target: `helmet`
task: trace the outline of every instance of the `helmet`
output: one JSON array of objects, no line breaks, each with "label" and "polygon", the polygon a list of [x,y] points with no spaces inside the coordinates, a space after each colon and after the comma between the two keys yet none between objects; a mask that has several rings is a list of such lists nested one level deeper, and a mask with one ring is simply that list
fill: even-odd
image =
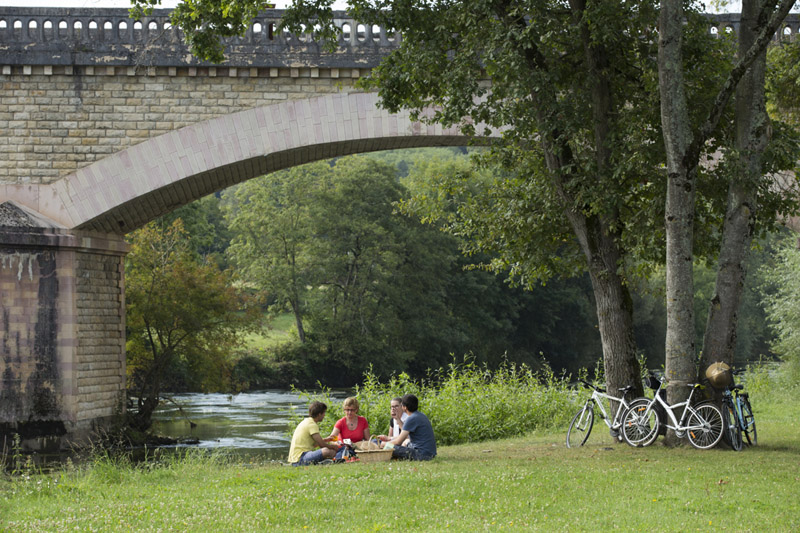
[{"label": "helmet", "polygon": [[716,362],[708,367],[705,374],[712,386],[718,389],[724,388],[731,384],[732,380],[731,370],[729,365],[723,362]]}]

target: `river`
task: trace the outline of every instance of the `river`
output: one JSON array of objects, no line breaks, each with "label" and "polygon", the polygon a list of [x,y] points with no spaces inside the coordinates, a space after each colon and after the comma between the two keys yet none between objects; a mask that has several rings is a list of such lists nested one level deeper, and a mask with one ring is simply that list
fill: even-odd
[{"label": "river", "polygon": [[153,416],[153,431],[164,436],[182,439],[196,439],[200,442],[188,446],[232,452],[239,456],[264,459],[285,459],[290,445],[290,437],[287,433],[290,409],[294,406],[304,415],[307,402],[291,391],[281,390],[269,390],[258,392],[249,392],[232,395],[222,394],[187,393],[170,395],[171,401],[163,401]]}]

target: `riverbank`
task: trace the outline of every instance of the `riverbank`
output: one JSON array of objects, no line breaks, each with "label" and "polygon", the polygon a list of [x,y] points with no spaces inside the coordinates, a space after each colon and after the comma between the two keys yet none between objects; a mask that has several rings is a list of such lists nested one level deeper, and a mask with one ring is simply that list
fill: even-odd
[{"label": "riverbank", "polygon": [[0,530],[17,531],[248,531],[274,529],[281,531],[330,531],[355,522],[362,531],[394,530],[429,531],[464,529],[524,531],[643,530],[676,531],[721,529],[735,531],[795,531],[800,529],[800,516],[796,511],[796,487],[800,477],[800,425],[788,400],[756,403],[759,445],[736,453],[725,447],[703,452],[687,446],[671,450],[659,444],[636,450],[605,436],[580,449],[564,448],[564,431],[550,431],[499,441],[441,447],[439,457],[430,463],[398,463],[351,464],[298,468],[260,461],[241,463],[195,455],[136,466],[100,459],[85,468],[69,468],[53,475],[0,478]]}]

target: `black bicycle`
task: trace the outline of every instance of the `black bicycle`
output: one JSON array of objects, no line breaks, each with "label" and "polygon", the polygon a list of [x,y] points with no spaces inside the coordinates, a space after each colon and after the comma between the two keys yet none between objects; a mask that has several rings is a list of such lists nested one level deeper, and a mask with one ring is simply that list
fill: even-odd
[{"label": "black bicycle", "polygon": [[[732,448],[737,451],[742,450],[744,442],[743,434],[749,445],[757,445],[757,433],[755,420],[747,391],[742,393],[743,385],[737,384],[732,380],[731,384],[723,391],[722,408],[727,437]],[[741,374],[743,370],[732,371],[733,375]]]}]

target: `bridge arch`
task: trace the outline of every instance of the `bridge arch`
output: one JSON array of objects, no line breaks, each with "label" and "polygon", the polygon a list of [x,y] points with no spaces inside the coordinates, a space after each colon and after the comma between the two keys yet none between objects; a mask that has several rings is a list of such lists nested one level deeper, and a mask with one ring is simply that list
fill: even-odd
[{"label": "bridge arch", "polygon": [[[66,228],[104,233],[125,234],[164,214],[213,192],[264,174],[313,161],[362,152],[428,146],[463,146],[471,142],[458,128],[413,121],[408,112],[394,114],[379,108],[376,93],[349,93],[328,95],[304,100],[293,100],[221,116],[155,137],[91,164],[49,185],[39,185],[34,194],[21,194],[17,201]],[[19,189],[30,191],[30,186]]]},{"label": "bridge arch", "polygon": [[260,175],[309,162],[362,152],[428,146],[462,146],[471,142],[457,127],[446,128],[412,120],[408,112],[394,114],[380,108],[375,93],[336,93],[303,100],[291,100],[220,116],[154,137],[88,165],[49,184],[0,184],[0,193],[10,201],[0,202],[0,307],[0,423],[0,442],[16,433],[32,448],[83,440],[95,430],[113,422],[125,408],[125,358],[124,235],[159,216],[213,192]]}]

